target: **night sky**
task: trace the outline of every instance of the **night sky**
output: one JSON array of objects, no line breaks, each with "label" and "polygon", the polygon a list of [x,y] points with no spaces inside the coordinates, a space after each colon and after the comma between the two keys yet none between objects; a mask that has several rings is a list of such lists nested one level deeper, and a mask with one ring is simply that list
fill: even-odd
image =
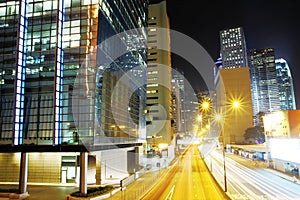
[{"label": "night sky", "polygon": [[[231,0],[221,1],[211,0],[207,1],[167,0],[168,14],[170,21],[170,28],[187,35],[195,40],[202,45],[215,61],[219,56],[220,45],[219,44],[219,31],[225,29],[230,28],[243,27],[246,39],[247,49],[274,48],[275,54],[275,58],[284,58],[288,63],[293,77],[297,108],[300,109],[300,41],[300,12],[299,8],[296,4],[297,1],[288,0],[284,1],[272,0],[253,0],[249,1],[237,0]],[[172,55],[172,64],[174,68],[183,69],[186,76],[196,90],[201,90],[201,84],[199,84],[200,77],[186,61],[175,55]],[[171,39],[171,48],[172,46],[172,37]]]}]

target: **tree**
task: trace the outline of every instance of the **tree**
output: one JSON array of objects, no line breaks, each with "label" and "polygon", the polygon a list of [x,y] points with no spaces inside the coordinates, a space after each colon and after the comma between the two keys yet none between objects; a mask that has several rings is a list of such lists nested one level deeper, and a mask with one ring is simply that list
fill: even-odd
[{"label": "tree", "polygon": [[257,113],[255,117],[256,117],[257,121],[257,126],[261,126],[262,128],[263,124],[263,117],[265,114],[265,113],[260,111],[260,112]]},{"label": "tree", "polygon": [[247,128],[245,132],[244,137],[246,140],[250,139],[254,139],[257,144],[261,144],[265,142],[265,138],[264,131],[263,127],[257,126],[253,127]]}]

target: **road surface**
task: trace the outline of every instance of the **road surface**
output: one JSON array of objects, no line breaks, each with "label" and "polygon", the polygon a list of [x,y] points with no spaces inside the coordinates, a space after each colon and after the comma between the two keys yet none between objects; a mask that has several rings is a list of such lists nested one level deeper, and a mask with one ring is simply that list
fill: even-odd
[{"label": "road surface", "polygon": [[145,195],[142,199],[145,200],[186,200],[224,200],[229,199],[218,184],[211,175],[204,162],[201,158],[198,150],[197,145],[193,145],[179,158],[178,162],[171,171],[164,176],[157,185],[153,187],[151,191]]}]

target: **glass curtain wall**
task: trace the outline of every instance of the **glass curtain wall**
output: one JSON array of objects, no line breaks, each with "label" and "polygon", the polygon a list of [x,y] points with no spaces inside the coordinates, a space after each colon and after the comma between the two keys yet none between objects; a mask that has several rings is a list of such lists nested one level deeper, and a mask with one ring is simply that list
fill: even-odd
[{"label": "glass curtain wall", "polygon": [[[127,38],[118,38],[123,42],[116,44],[109,44],[102,49],[113,56],[117,49],[126,49],[126,53],[113,60],[100,61],[101,66],[96,63],[97,54],[95,52],[97,46],[110,37],[118,33],[135,28],[145,28],[147,24],[147,0],[116,1],[94,0],[21,0],[17,1],[5,0],[0,2],[0,94],[0,144],[43,144],[54,145],[63,143],[70,144],[80,144],[79,136],[86,139],[93,145],[95,136],[138,138],[140,130],[144,128],[145,85],[138,83],[134,80],[130,80],[120,88],[117,96],[120,101],[114,102],[121,108],[117,119],[125,124],[116,124],[111,109],[111,96],[117,81],[129,70],[136,77],[146,82],[146,50],[145,45],[146,31],[137,30],[125,35]],[[74,91],[80,87],[79,91],[84,91],[81,95],[74,97]],[[128,105],[123,105],[121,100],[125,98],[130,99]],[[99,73],[100,67],[103,73]],[[135,88],[133,92],[129,90]]]},{"label": "glass curtain wall", "polygon": [[[0,44],[1,42],[0,50],[0,144],[12,144],[13,131],[14,111],[14,101],[15,81],[17,72],[16,71],[17,61],[16,56],[17,51],[16,47],[18,42],[19,20],[20,14],[19,16],[20,7],[19,1],[1,1],[0,6]],[[24,45],[20,47],[21,49],[20,54],[17,54],[20,58],[20,65],[17,65],[22,67],[23,57],[24,53]],[[24,20],[23,24],[26,22]]]},{"label": "glass curtain wall", "polygon": [[[145,116],[144,112],[146,103],[146,91],[145,87],[146,81],[146,41],[147,37],[146,33],[147,19],[147,2],[142,0],[116,1],[115,2],[103,0],[100,5],[101,9],[99,16],[99,44],[101,44],[101,50],[110,57],[105,59],[100,59],[100,66],[104,66],[105,70],[98,74],[98,80],[97,89],[99,97],[97,101],[98,105],[97,113],[99,117],[99,121],[101,125],[99,131],[99,135],[111,139],[111,141],[122,141],[129,142],[134,141],[140,137],[145,128]],[[114,36],[119,33],[122,33],[116,37]],[[128,79],[123,77],[129,76]],[[111,39],[112,35],[115,39]]]}]

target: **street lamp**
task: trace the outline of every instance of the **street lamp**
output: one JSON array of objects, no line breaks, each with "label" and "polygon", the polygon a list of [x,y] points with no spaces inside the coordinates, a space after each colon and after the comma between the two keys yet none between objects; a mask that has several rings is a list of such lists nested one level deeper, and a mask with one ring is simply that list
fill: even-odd
[{"label": "street lamp", "polygon": [[[222,150],[223,158],[224,176],[224,191],[227,192],[227,183],[226,166],[226,146],[225,133],[224,129],[225,121],[225,116],[221,115],[223,113],[220,113],[215,116],[215,120],[217,121],[220,126],[221,124],[221,130],[222,140],[223,146]],[[234,109],[235,113],[235,124],[234,124],[237,128],[237,111],[240,107],[240,101],[238,100],[233,100],[230,104],[230,109]],[[226,116],[226,113],[225,114]]]},{"label": "street lamp", "polygon": [[233,105],[234,108],[238,108],[240,104],[239,101],[235,101],[234,100]]},{"label": "street lamp", "polygon": [[206,101],[203,101],[201,105],[201,109],[204,110],[208,110],[210,107],[210,102]]}]

